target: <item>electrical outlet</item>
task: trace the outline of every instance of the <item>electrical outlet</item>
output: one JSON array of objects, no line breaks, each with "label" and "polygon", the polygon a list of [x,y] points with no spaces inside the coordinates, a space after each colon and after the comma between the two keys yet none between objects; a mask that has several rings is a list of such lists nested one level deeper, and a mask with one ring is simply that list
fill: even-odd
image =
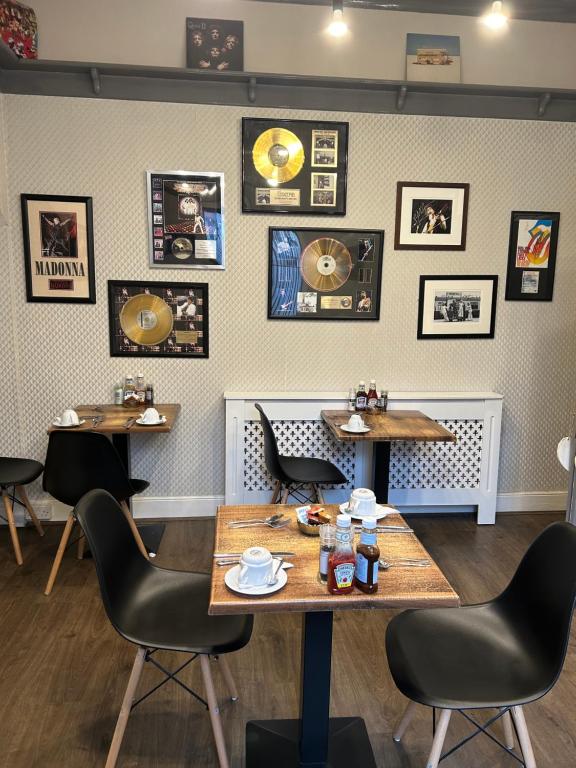
[{"label": "electrical outlet", "polygon": [[[32,508],[33,508],[36,515],[40,521],[48,521],[52,520],[53,514],[52,504],[49,502],[37,502],[32,504]],[[30,522],[30,517],[26,511],[25,516],[27,522]]]}]

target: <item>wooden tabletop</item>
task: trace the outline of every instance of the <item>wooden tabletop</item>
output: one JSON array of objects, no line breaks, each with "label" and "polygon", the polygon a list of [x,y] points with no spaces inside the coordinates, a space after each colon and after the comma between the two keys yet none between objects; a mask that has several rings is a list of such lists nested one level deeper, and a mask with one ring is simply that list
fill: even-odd
[{"label": "wooden tabletop", "polygon": [[456,442],[456,436],[444,427],[420,411],[412,410],[395,410],[373,414],[365,412],[361,413],[364,423],[371,429],[367,433],[350,433],[340,429],[340,425],[347,423],[352,413],[346,410],[334,411],[322,410],[320,414],[337,440],[345,442],[372,441],[433,441]]},{"label": "wooden tabletop", "polygon": [[[107,404],[96,404],[94,405],[77,405],[75,409],[81,420],[85,418],[85,423],[72,429],[76,431],[91,431],[108,434],[144,432],[163,433],[170,432],[173,428],[181,409],[180,404],[159,404],[154,406],[160,414],[166,416],[166,422],[160,425],[150,426],[141,425],[134,423],[127,430],[125,425],[128,419],[138,417],[145,411],[145,406],[134,408],[126,408],[122,406]],[[102,415],[104,419],[94,426],[91,418]],[[55,426],[50,426],[48,433],[60,429]]]},{"label": "wooden tabletop", "polygon": [[[217,512],[215,544],[215,553],[236,553],[256,544],[274,551],[291,551],[296,555],[285,557],[296,566],[287,571],[288,580],[286,586],[274,594],[264,597],[236,595],[224,584],[224,576],[228,568],[213,565],[209,615],[231,614],[329,611],[347,609],[435,607],[460,605],[458,595],[413,533],[385,533],[377,535],[382,558],[390,560],[405,556],[413,558],[429,557],[433,564],[426,568],[393,568],[380,572],[378,593],[368,596],[358,590],[348,595],[336,596],[328,593],[326,585],[318,580],[319,548],[319,537],[304,536],[298,529],[293,505],[221,506]],[[254,517],[264,517],[281,512],[291,519],[290,526],[276,530],[266,527],[235,529],[228,527],[228,521]],[[397,513],[385,517],[386,524],[405,525],[403,518]],[[335,518],[338,511],[337,505],[325,505]]]}]

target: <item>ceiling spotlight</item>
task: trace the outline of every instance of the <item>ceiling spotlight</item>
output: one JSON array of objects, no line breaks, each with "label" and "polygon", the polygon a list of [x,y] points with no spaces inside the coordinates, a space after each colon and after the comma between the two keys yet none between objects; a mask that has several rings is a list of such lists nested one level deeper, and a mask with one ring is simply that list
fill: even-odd
[{"label": "ceiling spotlight", "polygon": [[495,0],[492,4],[490,12],[485,15],[482,20],[485,25],[491,29],[496,30],[502,29],[507,26],[508,18],[503,9],[503,2],[500,0]]},{"label": "ceiling spotlight", "polygon": [[343,37],[348,31],[348,26],[344,20],[343,9],[343,0],[333,0],[332,7],[332,20],[327,29],[328,33],[335,37]]}]

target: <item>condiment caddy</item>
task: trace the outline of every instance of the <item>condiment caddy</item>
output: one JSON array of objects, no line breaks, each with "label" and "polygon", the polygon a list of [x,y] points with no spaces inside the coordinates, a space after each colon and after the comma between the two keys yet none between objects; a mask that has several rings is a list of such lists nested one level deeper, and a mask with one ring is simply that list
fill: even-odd
[{"label": "condiment caddy", "polygon": [[114,391],[114,404],[131,408],[143,406],[150,407],[154,405],[154,386],[150,383],[145,384],[144,374],[139,372],[136,379],[129,373],[125,378],[124,384],[120,383],[115,386]]},{"label": "condiment caddy", "polygon": [[357,389],[350,387],[348,398],[348,410],[351,412],[364,412],[371,413],[386,412],[388,405],[388,392],[385,390],[380,390],[380,395],[376,387],[376,381],[374,378],[370,380],[368,391],[366,389],[366,385],[364,380],[360,381]]}]

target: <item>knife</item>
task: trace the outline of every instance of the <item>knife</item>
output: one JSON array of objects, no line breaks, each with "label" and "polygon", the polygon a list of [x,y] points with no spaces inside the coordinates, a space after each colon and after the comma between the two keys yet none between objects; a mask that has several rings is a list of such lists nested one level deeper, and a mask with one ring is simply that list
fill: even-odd
[{"label": "knife", "polygon": [[[212,558],[221,558],[219,559],[228,558],[238,558],[242,556],[243,552],[237,552],[235,553],[214,553]],[[271,551],[272,556],[296,556],[297,553],[291,552],[287,552]]]},{"label": "knife", "polygon": [[130,429],[133,424],[135,423],[136,419],[136,417],[132,417],[128,419],[124,425],[125,429]]}]

